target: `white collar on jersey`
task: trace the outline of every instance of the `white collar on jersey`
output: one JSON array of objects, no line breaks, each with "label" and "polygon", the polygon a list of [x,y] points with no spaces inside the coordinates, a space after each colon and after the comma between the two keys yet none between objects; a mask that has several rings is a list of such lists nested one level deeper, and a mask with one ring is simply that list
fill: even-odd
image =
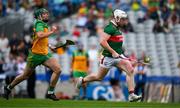
[{"label": "white collar on jersey", "polygon": [[116,26],[118,26],[114,20],[115,19],[110,20],[110,22],[114,24]]}]

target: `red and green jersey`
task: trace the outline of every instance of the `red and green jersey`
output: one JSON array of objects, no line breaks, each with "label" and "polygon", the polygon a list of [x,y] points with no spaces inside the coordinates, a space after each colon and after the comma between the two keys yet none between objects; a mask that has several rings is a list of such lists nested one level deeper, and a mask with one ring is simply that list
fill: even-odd
[{"label": "red and green jersey", "polygon": [[[123,40],[122,32],[120,31],[118,27],[117,27],[111,22],[104,28],[104,32],[110,35],[111,36],[108,41],[108,43],[112,49],[116,51],[118,54],[122,54],[123,52],[122,48]],[[112,55],[108,50],[104,49],[102,55],[109,57],[112,57]]]}]

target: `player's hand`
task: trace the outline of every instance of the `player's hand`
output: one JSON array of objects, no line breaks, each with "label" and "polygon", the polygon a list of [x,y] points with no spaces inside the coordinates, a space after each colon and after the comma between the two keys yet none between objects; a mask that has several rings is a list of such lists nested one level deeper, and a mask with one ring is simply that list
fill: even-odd
[{"label": "player's hand", "polygon": [[70,72],[71,73],[73,73],[73,69],[71,67]]},{"label": "player's hand", "polygon": [[112,55],[113,58],[119,58],[120,56],[117,52],[113,52]]},{"label": "player's hand", "polygon": [[49,49],[50,47],[51,51],[55,52],[54,53],[58,51],[54,48],[56,47],[50,44],[49,45]]},{"label": "player's hand", "polygon": [[52,32],[55,33],[58,31],[58,27],[53,25],[51,29]]}]

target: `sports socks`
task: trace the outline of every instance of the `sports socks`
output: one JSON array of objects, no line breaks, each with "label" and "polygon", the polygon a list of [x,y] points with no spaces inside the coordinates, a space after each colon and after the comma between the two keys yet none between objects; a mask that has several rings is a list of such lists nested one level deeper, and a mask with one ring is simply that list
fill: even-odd
[{"label": "sports socks", "polygon": [[7,89],[12,90],[13,88],[10,84],[9,86],[8,84]]},{"label": "sports socks", "polygon": [[130,90],[129,93],[130,94],[134,94],[134,90]]},{"label": "sports socks", "polygon": [[56,87],[53,87],[49,86],[48,90],[48,94],[53,94],[54,92],[54,88]]}]

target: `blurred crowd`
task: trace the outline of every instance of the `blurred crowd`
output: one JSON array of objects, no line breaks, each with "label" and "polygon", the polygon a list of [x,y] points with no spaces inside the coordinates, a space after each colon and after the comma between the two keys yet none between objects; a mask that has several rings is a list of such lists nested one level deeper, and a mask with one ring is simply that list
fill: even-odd
[{"label": "blurred crowd", "polygon": [[27,16],[28,19],[33,18],[32,15],[33,11],[38,8],[47,7],[51,14],[51,20],[56,20],[66,16],[72,15],[73,13],[77,12],[78,16],[77,21],[77,26],[79,27],[83,27],[87,28],[90,32],[90,35],[95,35],[96,31],[96,28],[101,27],[103,27],[106,21],[111,17],[112,11],[116,8],[118,8],[127,12],[133,11],[136,17],[135,19],[129,19],[130,21],[129,26],[124,30],[133,32],[132,23],[136,22],[139,23],[143,23],[145,20],[152,19],[156,21],[156,23],[154,27],[153,32],[157,33],[160,32],[165,32],[165,33],[169,32],[172,28],[172,26],[179,23],[180,9],[180,5],[179,0],[98,0],[100,1],[92,0],[0,0],[0,17],[5,17],[5,16],[18,14],[22,15],[22,16],[27,14],[32,16]]},{"label": "blurred crowd", "polygon": [[[96,67],[99,65],[94,61],[99,59],[99,48],[96,43],[98,39],[97,30],[102,28],[107,24],[109,20],[112,16],[112,11],[117,8],[121,9],[125,11],[129,14],[133,12],[135,14],[136,18],[131,19],[129,15],[129,22],[128,26],[124,27],[124,32],[135,32],[134,24],[140,24],[149,19],[151,19],[156,22],[153,28],[153,33],[168,33],[172,31],[173,26],[180,23],[179,17],[180,17],[180,0],[0,0],[0,18],[12,15],[18,15],[22,16],[27,15],[25,23],[29,22],[30,24],[29,26],[25,26],[24,30],[29,30],[32,28],[33,20],[33,11],[38,8],[45,7],[50,11],[51,17],[50,16],[51,24],[59,23],[59,19],[65,18],[71,20],[69,17],[75,15],[75,17],[71,17],[76,22],[72,25],[64,24],[60,22],[60,30],[56,37],[53,36],[50,40],[50,43],[55,43],[61,40],[65,37],[69,37],[77,42],[84,36],[84,32],[88,34],[88,39],[93,42],[94,40],[94,44],[87,47],[84,45],[85,49],[88,51],[90,62],[90,67]],[[0,32],[0,73],[6,73],[6,83],[8,84],[16,75],[21,73],[24,68],[25,61],[28,53],[28,51],[31,46],[31,40],[30,36],[32,31],[26,33],[22,33],[24,37],[20,38],[15,31],[9,39],[3,32]],[[72,56],[72,52],[78,48],[70,47],[69,48],[57,50],[59,55],[63,54],[64,52],[68,52],[68,56]],[[142,88],[144,91],[145,81],[145,72],[139,72],[139,76],[144,78],[136,88]],[[111,82],[113,89],[121,91],[116,85],[119,85],[116,80],[112,80]],[[145,68],[142,65],[137,68],[138,72]],[[134,54],[132,52],[131,57],[137,59]],[[116,95],[120,98],[124,98],[120,96],[119,91]],[[144,56],[142,53],[142,57],[138,59],[142,59]],[[31,97],[35,97],[32,94]],[[93,70],[89,70],[92,72]],[[136,91],[138,94],[138,90]]]}]

